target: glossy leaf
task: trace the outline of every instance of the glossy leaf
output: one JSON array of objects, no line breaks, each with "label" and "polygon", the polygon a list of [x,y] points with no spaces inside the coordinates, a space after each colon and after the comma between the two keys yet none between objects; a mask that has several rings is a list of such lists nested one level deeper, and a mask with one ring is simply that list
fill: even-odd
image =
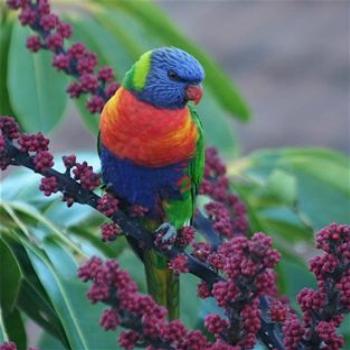
[{"label": "glossy leaf", "polygon": [[281,200],[281,202],[291,205],[295,204],[297,197],[297,185],[296,178],[292,175],[291,175],[284,171],[277,169],[271,172],[271,174],[268,179],[267,184],[267,192],[271,195]]},{"label": "glossy leaf", "polygon": [[220,152],[220,154],[228,159],[233,159],[239,154],[239,146],[237,137],[234,131],[234,128],[231,122],[226,116],[226,114],[217,101],[213,98],[213,94],[209,91],[203,96],[202,102],[198,106],[198,110],[203,126],[205,140],[206,146],[215,146]]},{"label": "glossy leaf", "polygon": [[[35,239],[40,241],[50,236],[54,236],[62,242],[69,248],[74,252],[80,254],[84,257],[84,252],[80,249],[79,245],[70,240],[68,236],[62,231],[53,223],[40,213],[40,211],[34,207],[22,202],[17,202],[7,203],[3,202],[2,205],[5,208],[22,231],[27,237],[35,236]],[[20,214],[25,214],[24,220]],[[26,221],[29,219],[29,226]]]},{"label": "glossy leaf", "polygon": [[350,314],[346,314],[345,318],[341,325],[340,329],[339,334],[343,335],[345,339],[345,342],[344,349],[349,349],[350,347]]},{"label": "glossy leaf", "polygon": [[[85,43],[88,48],[97,54],[100,64],[104,65],[107,64],[113,67],[117,75],[117,79],[121,80],[125,72],[130,66],[133,60],[122,46],[119,40],[101,26],[91,17],[84,14],[67,14],[67,19],[73,26],[75,30],[73,34],[72,41],[80,41]],[[75,100],[79,113],[88,129],[93,133],[97,135],[99,122],[99,116],[91,114],[86,107],[86,97],[82,95],[79,99]],[[103,37],[103,41],[99,39]]]},{"label": "glossy leaf", "polygon": [[44,329],[48,333],[53,335],[57,339],[61,339],[62,343],[67,343],[66,337],[60,321],[55,310],[53,308],[46,296],[33,285],[26,278],[22,285],[21,290],[19,296],[18,304],[20,309],[31,319]]},{"label": "glossy leaf", "polygon": [[25,250],[19,239],[22,236],[16,231],[11,231],[8,235],[4,235],[4,238],[11,249],[21,267],[21,269],[23,276],[20,290],[17,299],[17,307],[46,331],[53,335],[67,345],[67,341],[63,329],[55,311],[52,306],[45,291],[40,282],[33,268]]},{"label": "glossy leaf", "polygon": [[199,318],[200,306],[201,302],[197,295],[197,286],[199,282],[198,278],[190,274],[181,274],[180,277],[180,312],[182,321],[184,322],[186,326],[193,329],[197,327],[199,322]]},{"label": "glossy leaf", "polygon": [[217,65],[211,58],[202,52],[199,48],[183,36],[174,26],[164,12],[163,12],[155,5],[149,2],[131,1],[126,1],[122,0],[117,2],[111,2],[107,0],[97,1],[103,4],[110,8],[122,9],[137,19],[153,35],[162,39],[165,44],[179,47],[193,54],[204,66],[206,73],[206,81],[216,98],[225,109],[239,118],[244,121],[249,119],[250,113],[249,109],[247,105],[232,82],[228,77]]},{"label": "glossy leaf", "polygon": [[316,284],[314,276],[310,271],[306,269],[301,267],[285,257],[279,264],[280,272],[285,276],[289,276],[284,280],[285,284],[285,291],[289,298],[290,298],[291,304],[294,308],[299,310],[299,307],[296,301],[296,297],[299,292],[304,288],[315,288]]},{"label": "glossy leaf", "polygon": [[[115,23],[112,32],[105,22],[103,26],[97,21],[101,12],[96,10],[91,13],[91,16],[87,16],[83,14],[77,15],[67,15],[75,29],[72,40],[82,41],[98,55],[99,62],[103,65],[108,64],[113,68],[117,76],[116,78],[120,81],[125,73],[136,58],[143,52],[139,49],[133,52],[123,46],[128,43],[121,40],[119,36],[115,34],[114,30],[117,28],[118,23]],[[103,16],[104,21],[108,19]]]},{"label": "glossy leaf", "polygon": [[0,343],[8,341],[9,339],[7,332],[5,328],[4,319],[3,321],[3,316],[1,308],[0,309]]},{"label": "glossy leaf", "polygon": [[[68,209],[62,201],[53,201],[42,213],[35,207],[23,202],[15,201],[11,203],[2,202],[2,206],[12,219],[15,226],[20,227],[27,237],[32,237],[36,240],[41,241],[50,236],[54,236],[58,239],[69,249],[73,252],[86,257],[96,255],[106,258],[107,257],[113,258],[119,255],[127,245],[122,238],[111,244],[107,244],[102,241],[100,235],[100,226],[105,220],[102,216],[92,210],[82,210],[86,207],[80,206],[75,210]],[[79,212],[79,208],[82,212],[76,218],[69,216],[71,210],[73,214]],[[63,213],[67,213],[65,219]]]},{"label": "glossy leaf", "polygon": [[40,338],[38,346],[40,349],[51,350],[65,350],[65,347],[55,338],[51,336],[47,333],[43,333]]},{"label": "glossy leaf", "polygon": [[[97,233],[93,232],[86,227],[70,227],[69,232],[73,237],[75,236],[80,243],[87,243],[95,249],[93,251],[91,248],[92,255],[96,255],[100,256],[104,258],[115,258],[119,256],[124,250],[124,249],[128,249],[128,245],[126,241],[123,237],[118,238],[115,242],[107,243],[102,241],[100,235],[100,230],[98,227]],[[85,252],[88,249],[84,249]]]},{"label": "glossy leaf", "polygon": [[350,223],[349,211],[350,207],[350,195],[349,176],[350,172],[349,159],[345,156],[334,151],[319,149],[297,148],[293,149],[271,150],[257,152],[235,164],[230,169],[231,173],[246,176],[253,184],[253,191],[250,191],[250,203],[255,209],[267,208],[281,203],[281,198],[271,197],[271,187],[268,182],[274,172],[279,171],[293,179],[293,185],[296,189],[290,198],[295,197],[295,205],[290,206],[291,209],[305,225],[317,230],[332,222],[345,223]]},{"label": "glossy leaf", "polygon": [[4,240],[0,238],[0,274],[1,278],[0,289],[0,302],[2,311],[5,317],[13,311],[15,306],[22,280],[22,273],[20,267],[16,258],[7,244]]},{"label": "glossy leaf", "polygon": [[67,100],[67,96],[65,91],[67,80],[65,75],[56,71],[51,65],[51,53],[42,51],[36,54],[29,52],[25,46],[25,40],[31,32],[17,23],[14,26],[11,38],[8,60],[8,74],[7,83],[11,104],[20,123],[26,131],[37,131],[48,132],[54,128],[63,117]]},{"label": "glossy leaf", "polygon": [[24,323],[21,314],[17,308],[15,308],[8,314],[4,317],[4,321],[8,336],[10,340],[14,342],[17,346],[17,350],[26,350],[27,348],[27,338]]},{"label": "glossy leaf", "polygon": [[14,115],[9,98],[8,93],[6,82],[8,71],[8,52],[10,41],[13,24],[13,22],[9,15],[9,12],[1,8],[0,11],[0,66],[0,115]]},{"label": "glossy leaf", "polygon": [[[77,265],[71,255],[59,244],[52,240],[47,240],[42,246],[48,257],[48,259],[37,249],[26,243],[26,249],[33,266],[36,271],[41,282],[45,288],[56,311],[60,317],[70,345],[74,349],[94,349],[98,348],[103,344],[105,350],[115,348],[115,338],[114,334],[110,334],[103,331],[98,325],[99,317],[103,307],[99,305],[91,305],[85,297],[87,286],[78,280],[76,275]],[[84,310],[84,317],[82,317],[82,310]]]},{"label": "glossy leaf", "polygon": [[146,285],[144,267],[142,263],[131,249],[125,249],[118,257],[118,261],[123,269],[127,270],[128,272],[131,276],[136,282],[141,292],[146,292]]}]

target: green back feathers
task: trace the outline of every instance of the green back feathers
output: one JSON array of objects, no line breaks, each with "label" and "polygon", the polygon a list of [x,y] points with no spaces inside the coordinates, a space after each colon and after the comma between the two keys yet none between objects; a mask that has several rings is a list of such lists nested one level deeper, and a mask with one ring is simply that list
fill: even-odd
[{"label": "green back feathers", "polygon": [[193,189],[197,195],[204,172],[205,162],[205,148],[203,134],[203,128],[197,112],[190,105],[189,107],[192,118],[198,129],[198,133],[199,135],[196,147],[196,154],[191,163],[190,164],[190,170],[192,182],[194,187]]},{"label": "green back feathers", "polygon": [[197,125],[199,136],[197,142],[195,154],[187,169],[187,174],[191,180],[191,186],[187,191],[182,194],[182,199],[178,200],[170,200],[163,204],[166,215],[166,220],[178,229],[189,223],[191,220],[195,210],[195,203],[201,181],[204,173],[205,159],[205,152],[203,136],[203,131],[201,123],[197,113],[194,109],[189,106],[193,122]]},{"label": "green back feathers", "polygon": [[151,59],[152,51],[146,51],[139,59],[130,69],[126,74],[123,83],[123,85],[126,89],[140,91],[144,88],[151,64]]}]

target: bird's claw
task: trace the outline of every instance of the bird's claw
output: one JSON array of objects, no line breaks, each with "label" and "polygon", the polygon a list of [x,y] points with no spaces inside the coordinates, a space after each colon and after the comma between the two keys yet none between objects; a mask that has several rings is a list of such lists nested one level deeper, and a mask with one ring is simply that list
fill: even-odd
[{"label": "bird's claw", "polygon": [[175,242],[177,235],[177,231],[175,227],[169,223],[162,223],[155,231],[155,232],[157,235],[161,235],[160,240],[161,245],[170,245],[170,246]]}]

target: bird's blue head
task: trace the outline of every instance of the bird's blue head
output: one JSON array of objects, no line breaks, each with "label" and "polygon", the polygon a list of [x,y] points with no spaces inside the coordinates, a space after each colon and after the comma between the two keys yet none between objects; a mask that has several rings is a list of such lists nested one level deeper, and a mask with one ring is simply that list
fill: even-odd
[{"label": "bird's blue head", "polygon": [[191,100],[198,103],[202,95],[201,83],[204,78],[204,70],[199,61],[186,52],[180,49],[172,47],[164,47],[155,49],[147,52],[141,56],[139,60],[135,63],[127,73],[123,82],[123,86],[135,94],[141,100],[151,104],[159,108],[165,108],[174,109],[183,108],[187,102]]}]

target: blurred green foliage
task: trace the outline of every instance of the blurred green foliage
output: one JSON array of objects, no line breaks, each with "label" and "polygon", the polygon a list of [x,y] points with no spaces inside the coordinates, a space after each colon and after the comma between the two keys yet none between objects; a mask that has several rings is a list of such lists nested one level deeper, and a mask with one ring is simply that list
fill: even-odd
[{"label": "blurred green foliage", "polygon": [[[108,64],[116,70],[119,81],[129,67],[142,52],[156,46],[171,45],[181,47],[196,56],[204,65],[207,75],[205,83],[207,92],[199,108],[208,144],[217,146],[229,159],[228,170],[232,180],[232,189],[240,194],[247,206],[252,232],[265,231],[273,237],[275,246],[282,252],[283,258],[278,270],[280,291],[290,297],[294,305],[296,292],[303,286],[314,286],[314,279],[307,269],[305,256],[313,253],[313,236],[315,231],[330,222],[350,223],[349,158],[330,150],[300,148],[296,149],[262,150],[238,159],[238,145],[228,115],[246,122],[250,115],[249,108],[235,85],[212,59],[186,38],[156,5],[146,1],[129,1],[89,0],[56,2],[57,8],[74,29],[73,41],[81,41],[97,54],[101,64]],[[95,255],[107,258],[118,258],[122,266],[128,270],[144,292],[145,286],[142,265],[128,249],[123,238],[108,246],[99,239],[99,227],[104,218],[86,206],[74,205],[69,211],[56,195],[47,199],[38,190],[39,176],[19,171],[4,180],[0,193],[0,273],[2,280],[0,287],[0,342],[9,338],[15,341],[21,350],[27,348],[22,316],[26,315],[46,331],[40,343],[44,349],[97,349],[101,343],[106,350],[116,348],[116,334],[103,332],[97,323],[102,307],[89,305],[85,297],[87,286],[78,281],[75,274],[77,264],[84,258]],[[66,109],[68,98],[64,90],[70,80],[50,66],[51,59],[47,53],[30,54],[24,46],[28,30],[21,27],[13,16],[0,7],[0,114],[15,115],[24,130],[50,132],[67,116]],[[192,276],[184,276],[181,293],[183,321],[190,327],[201,327],[204,314],[219,310],[213,301],[199,302],[195,292],[198,281]],[[75,102],[83,122],[91,132],[97,133],[98,119],[85,110],[85,102],[83,98]],[[99,162],[96,154],[80,154],[78,158],[87,161],[98,170]],[[349,327],[344,326],[342,332],[350,338]]]}]

